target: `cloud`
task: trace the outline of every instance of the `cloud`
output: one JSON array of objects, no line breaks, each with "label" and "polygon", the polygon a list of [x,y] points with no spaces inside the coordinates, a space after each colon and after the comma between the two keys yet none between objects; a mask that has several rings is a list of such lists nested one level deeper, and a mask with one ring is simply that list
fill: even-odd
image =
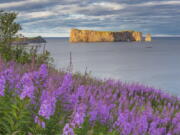
[{"label": "cloud", "polygon": [[157,37],[180,37],[180,35],[176,35],[168,34],[155,34],[152,36]]},{"label": "cloud", "polygon": [[0,8],[4,9],[8,8],[19,7],[30,4],[35,4],[40,3],[47,2],[50,0],[22,0],[24,1],[20,1],[16,2],[18,1],[14,2],[2,3],[0,3]]},{"label": "cloud", "polygon": [[124,4],[122,4],[110,2],[102,2],[96,3],[96,2],[91,5],[94,6],[98,8],[103,8],[113,10],[120,10],[125,8],[127,6]]},{"label": "cloud", "polygon": [[156,1],[152,2],[147,2],[133,5],[136,6],[154,6],[167,5],[180,5],[180,1]]},{"label": "cloud", "polygon": [[50,33],[44,32],[45,33],[39,32],[21,32],[21,34],[22,34],[29,37],[35,37],[41,35],[43,37],[68,37],[69,35],[69,33],[68,32],[64,32],[60,33],[61,32],[56,33],[54,32]]},{"label": "cloud", "polygon": [[180,36],[180,28],[176,26],[180,25],[180,1],[176,0],[153,0],[149,1],[139,0],[134,1],[130,0],[92,0],[84,0],[86,1],[79,0],[23,0],[1,0],[0,4],[0,8],[2,8],[15,11],[19,13],[18,18],[18,22],[22,25],[24,33],[38,34],[49,35],[53,36],[53,33],[57,33],[54,35],[64,35],[68,35],[69,29],[73,27],[85,29],[104,30],[116,30],[131,29],[141,31],[145,33],[150,32],[153,34],[163,35],[164,34],[171,35],[175,34]]},{"label": "cloud", "polygon": [[19,17],[28,19],[37,18],[45,18],[56,14],[50,11],[38,11],[36,12],[23,12],[19,14]]}]

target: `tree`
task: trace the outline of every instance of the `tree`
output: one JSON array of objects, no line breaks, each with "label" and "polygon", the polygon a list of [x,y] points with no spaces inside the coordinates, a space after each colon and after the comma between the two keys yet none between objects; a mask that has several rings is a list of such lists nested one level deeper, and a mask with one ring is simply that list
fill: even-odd
[{"label": "tree", "polygon": [[20,24],[16,23],[15,20],[17,16],[17,13],[13,12],[8,12],[0,11],[0,41],[4,44],[10,46],[11,43],[13,38],[21,28]]}]

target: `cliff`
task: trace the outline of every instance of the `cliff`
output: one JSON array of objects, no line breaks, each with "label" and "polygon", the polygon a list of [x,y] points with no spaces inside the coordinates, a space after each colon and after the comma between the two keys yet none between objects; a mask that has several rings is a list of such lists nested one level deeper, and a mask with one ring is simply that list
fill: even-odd
[{"label": "cliff", "polygon": [[145,40],[146,42],[150,42],[152,40],[151,35],[149,32],[148,34],[146,34]]},{"label": "cliff", "polygon": [[101,31],[85,30],[71,29],[70,36],[70,42],[111,42],[128,41],[142,41],[142,34],[141,32],[131,31],[112,32],[108,31]]}]

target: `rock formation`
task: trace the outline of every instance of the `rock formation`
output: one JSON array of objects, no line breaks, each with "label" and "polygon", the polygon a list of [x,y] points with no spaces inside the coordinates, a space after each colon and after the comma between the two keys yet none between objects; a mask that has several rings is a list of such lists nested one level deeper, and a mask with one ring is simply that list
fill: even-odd
[{"label": "rock formation", "polygon": [[70,38],[70,42],[111,42],[128,41],[142,41],[142,34],[141,32],[131,31],[112,32],[108,31],[101,31],[85,30],[71,29]]},{"label": "rock formation", "polygon": [[150,42],[152,40],[151,35],[149,32],[148,34],[146,34],[145,40],[146,42]]}]

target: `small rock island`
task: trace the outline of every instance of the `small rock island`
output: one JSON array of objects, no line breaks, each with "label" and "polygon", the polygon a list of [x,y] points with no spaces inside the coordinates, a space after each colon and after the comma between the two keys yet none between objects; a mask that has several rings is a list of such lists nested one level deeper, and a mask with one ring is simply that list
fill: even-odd
[{"label": "small rock island", "polygon": [[146,33],[145,41],[147,42],[151,42],[152,41],[151,34],[149,32],[147,35]]},{"label": "small rock island", "polygon": [[70,39],[69,41],[73,43],[80,42],[118,42],[122,41],[123,42],[138,41],[142,41],[142,32],[132,31],[122,31],[118,32],[104,31],[85,30],[73,29],[71,29],[70,35]]}]

